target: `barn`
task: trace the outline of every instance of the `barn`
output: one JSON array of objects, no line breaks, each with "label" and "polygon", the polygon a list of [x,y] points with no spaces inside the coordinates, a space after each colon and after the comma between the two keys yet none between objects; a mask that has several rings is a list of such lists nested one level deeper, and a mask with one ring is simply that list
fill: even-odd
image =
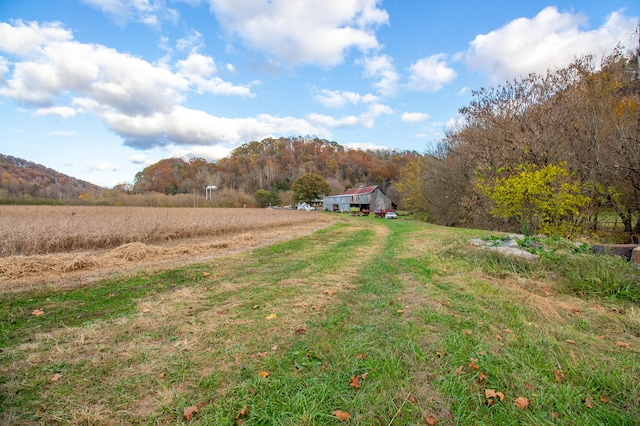
[{"label": "barn", "polygon": [[357,208],[361,210],[367,210],[371,211],[382,210],[390,210],[394,208],[393,202],[378,185],[373,186],[352,188],[339,195],[328,196],[324,198],[323,205],[325,211],[349,212],[351,208]]}]

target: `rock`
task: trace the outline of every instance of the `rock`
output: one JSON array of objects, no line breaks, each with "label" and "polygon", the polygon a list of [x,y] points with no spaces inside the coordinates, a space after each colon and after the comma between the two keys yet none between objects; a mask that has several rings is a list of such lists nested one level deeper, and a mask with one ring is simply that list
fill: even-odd
[{"label": "rock", "polygon": [[594,245],[592,249],[594,253],[599,254],[605,254],[615,256],[619,256],[623,258],[628,261],[631,260],[632,253],[636,248],[640,247],[640,245],[634,244],[602,244],[598,245]]},{"label": "rock", "polygon": [[501,246],[495,247],[488,246],[483,248],[487,249],[497,251],[506,255],[532,260],[540,258],[539,256],[518,248],[512,247]]},{"label": "rock", "polygon": [[637,247],[632,251],[631,262],[635,264],[640,265],[640,246],[638,247]]}]

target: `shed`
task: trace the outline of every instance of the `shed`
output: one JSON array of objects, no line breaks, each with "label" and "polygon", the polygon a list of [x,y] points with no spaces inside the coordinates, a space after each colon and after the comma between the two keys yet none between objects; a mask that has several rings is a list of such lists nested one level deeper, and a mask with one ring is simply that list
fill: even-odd
[{"label": "shed", "polygon": [[394,208],[393,203],[390,199],[378,185],[373,186],[352,188],[339,195],[328,196],[324,198],[324,211],[330,211],[349,212],[351,208],[358,208],[361,210],[367,210],[371,211],[378,210],[390,210]]}]

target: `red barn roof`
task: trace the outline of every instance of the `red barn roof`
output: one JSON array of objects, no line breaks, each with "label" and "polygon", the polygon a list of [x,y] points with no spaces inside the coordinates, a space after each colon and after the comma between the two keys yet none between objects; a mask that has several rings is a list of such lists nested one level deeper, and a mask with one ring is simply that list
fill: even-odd
[{"label": "red barn roof", "polygon": [[346,195],[363,194],[368,194],[373,192],[379,186],[375,185],[373,186],[363,187],[351,188],[347,190],[342,194]]}]

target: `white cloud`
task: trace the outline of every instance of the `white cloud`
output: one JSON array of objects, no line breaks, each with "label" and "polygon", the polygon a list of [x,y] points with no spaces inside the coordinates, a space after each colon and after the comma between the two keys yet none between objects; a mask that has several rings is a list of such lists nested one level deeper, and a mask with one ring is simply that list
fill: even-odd
[{"label": "white cloud", "polygon": [[180,51],[185,51],[189,50],[194,51],[200,48],[204,45],[202,34],[198,31],[192,30],[186,37],[179,39],[176,43],[176,48]]},{"label": "white cloud", "polygon": [[137,22],[155,28],[159,27],[161,20],[167,20],[173,22],[177,22],[179,16],[176,10],[167,8],[164,1],[142,0],[80,0],[86,4],[97,9],[110,16],[120,25],[125,25],[131,22]]},{"label": "white cloud", "polygon": [[141,59],[100,45],[73,42],[71,33],[56,24],[41,25],[16,21],[15,26],[0,23],[0,53],[10,53],[9,60],[13,60],[13,72],[7,76],[6,83],[0,87],[0,95],[8,97],[25,106],[36,107],[36,114],[43,115],[54,114],[68,118],[78,112],[90,112],[100,118],[111,130],[120,135],[132,146],[145,147],[170,143],[184,144],[193,143],[208,145],[224,141],[244,141],[274,134],[318,134],[322,131],[304,121],[288,117],[282,118],[265,115],[254,118],[229,119],[212,116],[204,112],[180,107],[190,87],[199,92],[230,95],[254,96],[248,87],[238,86],[214,76],[216,66],[212,58],[193,52],[185,59],[175,64],[176,73],[164,66],[157,66]]},{"label": "white cloud", "polygon": [[235,85],[225,81],[218,77],[212,77],[212,74],[216,73],[217,69],[213,58],[196,53],[191,53],[186,60],[177,61],[178,75],[182,76],[191,82],[195,87],[198,93],[208,92],[213,94],[234,95],[253,97],[255,96],[248,87]]},{"label": "white cloud", "polygon": [[215,161],[229,156],[233,150],[233,148],[219,145],[213,146],[205,146],[179,147],[171,146],[167,147],[170,154],[169,157],[174,158],[179,158],[188,159],[196,157],[197,158],[203,158],[210,161]]},{"label": "white cloud", "polygon": [[375,102],[379,99],[376,96],[371,94],[361,95],[357,93],[348,91],[339,91],[337,90],[333,91],[326,89],[321,89],[315,96],[316,100],[326,107],[333,108],[337,108],[342,107],[348,104],[370,103]]},{"label": "white cloud", "polygon": [[122,169],[122,167],[116,166],[113,165],[108,162],[103,162],[101,163],[96,165],[92,165],[88,167],[89,172],[90,171],[94,171],[109,172],[118,171]]},{"label": "white cloud", "polygon": [[619,43],[628,42],[629,35],[634,33],[638,18],[627,18],[620,12],[613,12],[600,27],[592,30],[586,30],[588,22],[584,15],[558,11],[556,7],[548,6],[532,18],[519,18],[492,32],[478,35],[470,44],[466,57],[468,65],[473,69],[485,72],[491,82],[497,83],[527,75],[531,72],[544,73],[547,69],[566,66],[575,57],[591,53],[598,57],[614,48]]},{"label": "white cloud", "polygon": [[36,110],[36,115],[41,116],[51,115],[55,115],[59,116],[63,118],[67,118],[75,116],[77,112],[74,108],[68,107],[50,107],[46,108],[40,108]]},{"label": "white cloud", "polygon": [[392,96],[397,93],[399,76],[392,63],[392,58],[387,55],[379,55],[371,58],[365,58],[362,62],[365,69],[365,76],[379,80],[373,84],[373,85],[382,96]]},{"label": "white cloud", "polygon": [[374,151],[383,150],[387,150],[392,151],[393,149],[389,147],[385,146],[378,145],[370,142],[354,142],[352,143],[348,143],[344,145],[347,148],[353,150],[364,150],[362,151],[370,150]]},{"label": "white cloud", "polygon": [[383,114],[392,114],[393,110],[388,106],[381,104],[372,104],[366,112],[357,116],[345,116],[337,119],[327,115],[312,113],[307,115],[307,119],[312,123],[314,123],[322,127],[333,128],[351,127],[360,126],[369,128],[373,127],[377,118]]},{"label": "white cloud", "polygon": [[408,85],[409,89],[420,91],[436,91],[442,88],[444,84],[447,84],[453,81],[457,75],[455,71],[447,65],[447,55],[443,54],[435,54],[417,61],[410,66],[410,75]]},{"label": "white cloud", "polygon": [[307,64],[326,66],[334,66],[342,62],[346,51],[351,48],[357,48],[363,51],[380,48],[374,32],[377,27],[388,23],[388,14],[383,10],[377,8],[378,0],[307,0],[303,2],[296,0],[242,0],[208,0],[218,20],[226,29],[230,33],[242,40],[244,44],[255,50],[262,52],[268,57],[276,59],[290,65]]},{"label": "white cloud", "polygon": [[401,119],[404,122],[411,123],[422,122],[428,120],[430,117],[430,115],[426,113],[416,112],[406,112],[402,114]]},{"label": "white cloud", "polygon": [[72,137],[76,135],[76,132],[74,131],[52,131],[48,133],[49,136],[60,137]]}]

